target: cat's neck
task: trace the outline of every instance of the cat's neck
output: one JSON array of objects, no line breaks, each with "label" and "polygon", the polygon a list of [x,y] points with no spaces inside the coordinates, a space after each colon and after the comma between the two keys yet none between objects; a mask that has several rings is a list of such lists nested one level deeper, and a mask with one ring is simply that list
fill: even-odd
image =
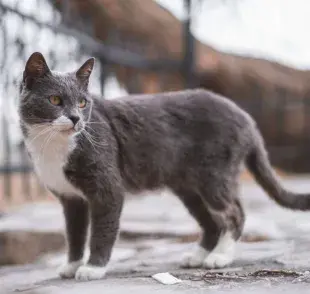
[{"label": "cat's neck", "polygon": [[25,142],[29,152],[30,152],[34,161],[37,162],[47,157],[52,158],[66,160],[66,158],[71,151],[73,151],[76,146],[74,136],[70,135],[63,134],[59,132],[54,131],[46,127],[34,126],[36,127],[29,128],[27,133],[27,137],[25,138]]},{"label": "cat's neck", "polygon": [[69,155],[76,147],[75,136],[71,136],[65,135],[59,132],[45,130],[42,128],[33,129],[28,131],[28,136],[24,139],[28,150],[31,155],[34,165],[37,174],[43,183],[47,188],[61,195],[76,195],[80,197],[84,197],[82,192],[71,184],[66,177],[63,169],[68,162]]}]

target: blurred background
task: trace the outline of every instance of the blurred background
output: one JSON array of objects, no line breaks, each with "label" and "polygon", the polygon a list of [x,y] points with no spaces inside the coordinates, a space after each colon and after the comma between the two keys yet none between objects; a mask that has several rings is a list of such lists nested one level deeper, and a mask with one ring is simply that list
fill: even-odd
[{"label": "blurred background", "polygon": [[[44,253],[62,249],[64,244],[63,237],[58,234],[58,229],[62,229],[62,220],[59,208],[55,209],[52,198],[36,179],[24,149],[17,114],[18,86],[26,60],[35,51],[42,52],[51,68],[60,71],[72,70],[79,67],[90,55],[96,57],[97,63],[90,85],[91,91],[102,95],[102,99],[110,99],[133,93],[154,93],[189,88],[202,87],[226,96],[234,101],[254,117],[265,139],[272,163],[281,174],[292,174],[299,179],[310,171],[309,149],[310,145],[310,43],[306,28],[310,26],[310,4],[307,0],[98,0],[0,0],[0,204],[0,245],[4,253],[0,259],[0,264],[16,264],[32,262]],[[123,236],[136,236],[137,232],[155,237],[176,235],[183,240],[193,240],[198,236],[189,234],[195,226],[190,222],[182,227],[177,219],[173,219],[181,229],[168,230],[164,223],[171,218],[171,207],[167,203],[153,204],[152,200],[138,200],[126,208]],[[154,223],[150,228],[141,228],[140,221],[147,215],[152,215]],[[21,245],[23,253],[18,254],[11,248]],[[302,187],[302,182],[294,182],[293,188]],[[144,211],[138,218],[136,211]],[[183,221],[183,210],[178,214]],[[164,206],[169,208],[159,213]],[[152,213],[150,207],[157,208]],[[25,231],[30,232],[26,237]]]}]

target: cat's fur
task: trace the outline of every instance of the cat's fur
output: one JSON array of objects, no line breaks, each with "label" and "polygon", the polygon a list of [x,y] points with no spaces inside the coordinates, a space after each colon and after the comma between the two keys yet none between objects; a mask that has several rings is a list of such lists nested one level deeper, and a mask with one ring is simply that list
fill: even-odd
[{"label": "cat's fur", "polygon": [[[243,162],[254,175],[257,181],[276,202],[287,208],[302,210],[310,210],[310,195],[295,195],[285,190],[280,184],[271,168],[260,133],[250,116],[229,100],[205,90],[191,90],[151,95],[138,95],[112,100],[99,100],[88,93],[87,88],[94,61],[90,58],[77,72],[60,74],[50,71],[41,53],[34,53],[27,62],[22,83],[19,109],[21,125],[27,147],[38,175],[45,184],[62,202],[66,222],[68,249],[68,264],[63,267],[60,273],[62,277],[74,278],[81,280],[103,278],[117,236],[124,192],[137,193],[144,190],[168,188],[174,192],[201,226],[203,233],[200,244],[194,252],[183,260],[183,265],[191,267],[222,267],[232,263],[235,242],[241,235],[244,222],[244,214],[238,198],[238,176]],[[81,264],[89,221],[91,226],[90,247],[90,256],[86,265]],[[64,105],[54,106],[47,99],[52,95],[61,96]],[[84,110],[76,107],[81,97],[89,100]]]}]

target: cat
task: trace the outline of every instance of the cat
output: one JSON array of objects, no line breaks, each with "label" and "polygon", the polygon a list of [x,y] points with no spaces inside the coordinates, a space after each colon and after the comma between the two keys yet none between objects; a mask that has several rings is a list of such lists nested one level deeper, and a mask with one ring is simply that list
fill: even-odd
[{"label": "cat", "polygon": [[[20,90],[19,108],[20,123],[26,146],[38,176],[48,189],[59,199],[64,211],[68,252],[68,261],[59,271],[61,278],[74,278],[78,280],[89,280],[100,279],[105,276],[112,249],[118,234],[120,217],[125,193],[136,193],[163,188],[170,189],[181,201],[203,229],[201,241],[191,253],[182,259],[181,266],[189,267],[221,268],[231,264],[234,257],[234,246],[241,235],[245,219],[243,210],[238,198],[238,177],[244,164],[268,194],[282,207],[299,210],[310,210],[310,194],[300,195],[284,190],[271,167],[262,137],[253,119],[233,102],[210,91],[199,89],[144,95],[136,95],[110,100],[101,100],[88,92],[89,79],[94,66],[94,58],[89,58],[76,72],[60,73],[50,70],[42,54],[36,51],[29,57],[24,70]],[[89,225],[91,227],[90,238],[90,256],[86,265],[82,262],[87,233]]]}]

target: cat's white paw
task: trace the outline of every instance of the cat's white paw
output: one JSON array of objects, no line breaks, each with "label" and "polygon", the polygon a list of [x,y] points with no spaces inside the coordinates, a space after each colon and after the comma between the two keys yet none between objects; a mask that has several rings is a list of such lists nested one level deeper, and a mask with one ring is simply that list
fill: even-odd
[{"label": "cat's white paw", "polygon": [[202,266],[206,268],[222,268],[231,264],[234,258],[235,246],[236,242],[230,232],[226,232],[225,234],[220,237],[217,244],[214,249],[210,252],[200,246],[195,248],[190,254],[185,255],[182,261],[182,266],[189,268],[201,267]]},{"label": "cat's white paw", "polygon": [[231,252],[225,253],[221,253],[213,252],[215,253],[210,253],[207,257],[203,262],[203,267],[211,269],[218,268],[222,268],[227,266],[231,264],[233,260],[233,255],[229,253]]},{"label": "cat's white paw", "polygon": [[203,263],[204,268],[221,268],[225,267],[229,265],[233,262],[235,252],[235,248],[236,242],[230,232],[226,232],[225,234],[221,236],[216,246],[206,258]]},{"label": "cat's white paw", "polygon": [[84,262],[80,261],[77,261],[73,262],[67,263],[61,266],[58,270],[58,275],[62,278],[67,279],[74,278],[75,275],[78,269],[82,264]]},{"label": "cat's white paw", "polygon": [[187,268],[194,268],[202,266],[203,262],[208,254],[208,251],[201,247],[197,247],[191,252],[184,255],[181,262],[181,266]]},{"label": "cat's white paw", "polygon": [[106,267],[101,267],[89,265],[82,265],[84,266],[80,266],[75,275],[75,279],[79,281],[86,281],[102,279],[105,276],[107,269]]}]

